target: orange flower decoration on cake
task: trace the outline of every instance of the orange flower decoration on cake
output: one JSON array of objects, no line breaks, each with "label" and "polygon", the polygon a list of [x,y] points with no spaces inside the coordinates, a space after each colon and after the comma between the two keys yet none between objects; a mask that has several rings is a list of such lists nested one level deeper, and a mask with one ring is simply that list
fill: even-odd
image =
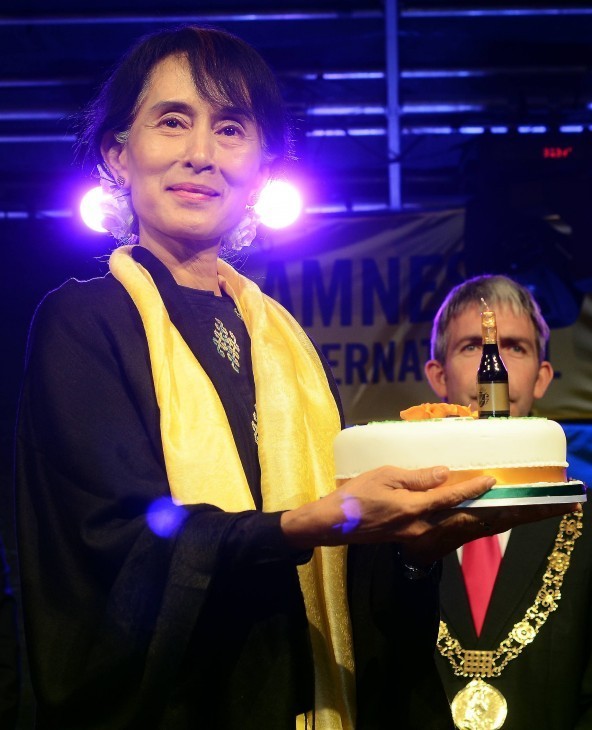
[{"label": "orange flower decoration on cake", "polygon": [[440,402],[436,403],[425,403],[411,407],[400,412],[400,418],[407,421],[424,420],[438,418],[455,417],[453,416],[478,418],[478,412],[471,410],[470,406],[461,406],[461,405]]}]

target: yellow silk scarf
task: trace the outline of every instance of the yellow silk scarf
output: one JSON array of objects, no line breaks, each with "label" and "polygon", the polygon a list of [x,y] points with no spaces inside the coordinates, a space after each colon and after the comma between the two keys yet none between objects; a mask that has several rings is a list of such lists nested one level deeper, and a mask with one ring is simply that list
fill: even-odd
[{"label": "yellow silk scarf", "polygon": [[[252,362],[255,381],[262,497],[265,512],[287,510],[320,499],[334,489],[332,443],[340,428],[339,415],[318,355],[303,330],[286,310],[222,260],[217,261],[220,286],[233,299],[251,337]],[[131,257],[131,246],[122,246],[112,253],[109,263],[112,274],[127,290],[140,314],[146,333],[157,400],[160,409],[161,433],[168,479],[173,497],[180,503],[208,503],[230,512],[254,509],[254,504],[225,412],[215,388],[171,321],[150,273]],[[298,569],[311,631],[315,669],[315,727],[319,730],[354,730],[355,707],[352,640],[346,593],[346,548],[315,548],[313,560]]]}]

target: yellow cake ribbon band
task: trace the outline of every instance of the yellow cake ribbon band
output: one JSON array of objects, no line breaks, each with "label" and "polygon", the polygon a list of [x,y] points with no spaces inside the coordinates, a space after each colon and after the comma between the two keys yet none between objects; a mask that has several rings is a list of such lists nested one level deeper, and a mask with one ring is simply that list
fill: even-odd
[{"label": "yellow cake ribbon band", "polygon": [[[281,305],[262,293],[258,286],[219,259],[218,272],[221,289],[233,299],[249,333],[252,345],[252,358],[257,401],[258,439],[263,509],[270,512],[290,509],[321,498],[334,489],[333,440],[341,429],[338,411],[317,352],[297,322]],[[113,252],[108,263],[113,276],[124,286],[140,313],[148,343],[155,390],[161,418],[161,433],[167,474],[173,498],[182,504],[209,503],[231,513],[255,508],[222,402],[208,376],[172,323],[150,273],[131,257],[132,246],[121,246]],[[352,730],[355,726],[355,695],[353,651],[346,588],[346,548],[325,547],[315,549],[313,559],[297,569],[311,631],[315,669],[315,729],[320,730]]]}]

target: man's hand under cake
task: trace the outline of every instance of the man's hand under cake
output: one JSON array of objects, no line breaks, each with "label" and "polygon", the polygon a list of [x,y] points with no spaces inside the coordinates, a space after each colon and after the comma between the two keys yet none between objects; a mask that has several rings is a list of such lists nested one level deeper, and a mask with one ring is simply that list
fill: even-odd
[{"label": "man's hand under cake", "polygon": [[303,505],[282,515],[282,528],[290,545],[307,550],[316,546],[392,542],[398,543],[406,560],[422,565],[432,562],[466,542],[486,535],[504,531],[519,524],[538,520],[572,511],[578,505],[560,504],[514,507],[493,507],[465,510],[457,508],[465,501],[475,499],[492,487],[495,481],[492,477],[480,476],[455,484],[444,484],[449,473],[446,467],[409,470],[392,467],[381,467],[352,478],[321,500]]}]

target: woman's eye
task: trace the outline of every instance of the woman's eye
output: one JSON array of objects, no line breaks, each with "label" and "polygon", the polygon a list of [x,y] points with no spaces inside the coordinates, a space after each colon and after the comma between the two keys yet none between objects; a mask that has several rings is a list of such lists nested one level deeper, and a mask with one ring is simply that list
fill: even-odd
[{"label": "woman's eye", "polygon": [[175,118],[167,118],[163,120],[162,119],[162,124],[168,128],[173,129],[177,129],[181,127],[181,122],[179,119]]},{"label": "woman's eye", "polygon": [[225,125],[220,129],[220,133],[224,136],[229,137],[239,136],[241,133],[241,128],[236,125]]}]

